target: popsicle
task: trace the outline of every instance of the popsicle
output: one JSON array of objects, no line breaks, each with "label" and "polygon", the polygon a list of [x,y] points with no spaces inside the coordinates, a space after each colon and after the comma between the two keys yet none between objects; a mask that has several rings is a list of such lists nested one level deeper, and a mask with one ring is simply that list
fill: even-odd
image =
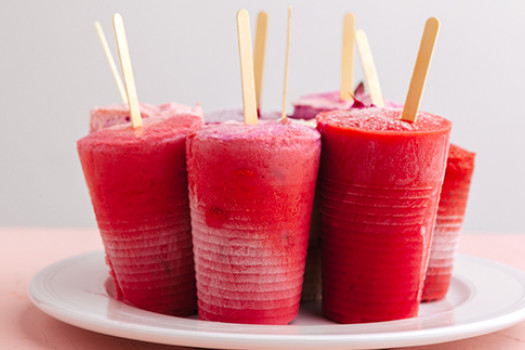
[{"label": "popsicle", "polygon": [[373,107],[359,110],[329,112],[320,114],[317,119],[323,142],[323,151],[319,179],[323,249],[323,314],[340,323],[354,323],[386,321],[416,316],[422,292],[422,283],[427,265],[432,230],[444,174],[451,123],[445,119],[438,116],[420,112],[416,123],[408,123],[400,120],[402,110],[398,109]]},{"label": "popsicle", "polygon": [[138,131],[133,130],[129,123],[104,129],[78,140],[78,151],[106,254],[118,297],[140,308],[161,313],[187,315],[195,312],[196,302],[185,163],[185,147],[186,133],[202,124],[201,118],[189,115],[168,118],[162,117],[145,119],[143,127]]},{"label": "popsicle", "polygon": [[[130,122],[130,114],[128,104],[115,104],[104,107],[94,107],[90,112],[90,132],[94,132],[106,128],[116,125],[123,124]],[[192,115],[203,118],[203,113],[200,105],[198,104],[194,107],[171,102],[156,107],[146,103],[140,103],[139,105],[142,118],[145,119],[155,117],[182,115]]]},{"label": "popsicle", "polygon": [[456,145],[450,144],[444,180],[436,219],[431,247],[429,266],[426,273],[422,301],[431,301],[443,299],[446,295],[450,284],[454,259],[457,252],[461,230],[467,204],[471,180],[474,168],[475,153],[470,152]]},{"label": "popsicle", "polygon": [[309,128],[282,121],[260,121],[254,125],[233,124],[209,126],[189,134],[187,148],[187,162],[191,218],[196,271],[199,317],[204,320],[258,324],[287,324],[297,316],[303,276],[311,214],[321,146],[319,133]]},{"label": "popsicle", "polygon": [[196,310],[196,296],[193,264],[185,163],[185,145],[187,132],[202,125],[202,118],[193,115],[165,116],[142,119],[138,101],[122,18],[119,14],[114,14],[113,21],[130,117],[130,122],[100,130],[89,134],[77,142],[77,149],[106,254],[106,259],[114,285],[116,298],[146,310],[175,315],[188,315]]},{"label": "popsicle", "polygon": [[[244,124],[232,122],[226,124],[210,125],[188,135],[187,152],[187,164],[199,314],[202,320],[257,324],[288,324],[298,313],[314,191],[319,163],[321,143],[319,133],[313,129],[293,124],[285,117],[275,121],[258,121],[257,114],[249,18],[247,10],[237,12],[237,21],[244,118]],[[291,8],[289,9],[288,32],[290,27]]]}]

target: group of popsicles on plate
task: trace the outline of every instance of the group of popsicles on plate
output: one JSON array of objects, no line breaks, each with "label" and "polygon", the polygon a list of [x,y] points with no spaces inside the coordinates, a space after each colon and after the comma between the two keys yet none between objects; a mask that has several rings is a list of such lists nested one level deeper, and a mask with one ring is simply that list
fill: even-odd
[{"label": "group of popsicles on plate", "polygon": [[[439,25],[434,17],[427,21],[407,98],[403,106],[383,101],[373,66],[364,67],[371,95],[365,95],[362,84],[352,93],[353,42],[370,57],[363,31],[355,32],[353,16],[347,13],[344,20],[342,82],[339,92],[308,95],[294,103],[294,115],[258,118],[256,89],[261,77],[254,73],[248,13],[243,9],[236,14],[243,90],[244,121],[232,121],[240,112],[232,111],[217,113],[222,121],[207,121],[200,108],[171,103],[156,107],[138,102],[135,89],[122,19],[117,13],[113,20],[123,77],[122,96],[126,104],[92,109],[89,135],[78,141],[78,151],[118,299],[150,311],[186,317],[197,310],[201,320],[261,324],[287,324],[296,318],[301,303],[321,299],[324,316],[341,323],[380,322],[417,316],[420,301],[442,300],[447,292],[474,165],[474,154],[449,143],[451,122],[434,114],[417,111]],[[259,16],[259,22],[266,26],[266,16]]]}]

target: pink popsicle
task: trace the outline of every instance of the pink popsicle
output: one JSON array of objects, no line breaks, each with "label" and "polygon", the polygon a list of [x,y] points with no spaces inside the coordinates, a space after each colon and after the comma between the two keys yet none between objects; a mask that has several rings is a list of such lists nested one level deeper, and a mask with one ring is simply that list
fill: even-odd
[{"label": "pink popsicle", "polygon": [[290,123],[260,121],[255,125],[234,124],[209,126],[188,135],[187,154],[187,165],[199,312],[200,319],[213,321],[258,324],[287,324],[297,316],[304,269],[312,205],[321,149],[320,136],[317,131]]},{"label": "pink popsicle", "polygon": [[340,323],[380,322],[416,316],[422,292],[422,283],[428,260],[431,236],[444,174],[451,123],[444,118],[420,112],[416,124],[400,121],[401,110],[388,108],[367,108],[358,110],[323,113],[317,117],[318,127],[323,139],[323,151],[319,179],[319,187],[321,211],[323,255],[323,314]]},{"label": "pink popsicle", "polygon": [[[337,110],[348,110],[355,106],[353,101],[344,101],[340,99],[340,91],[335,91],[333,92],[318,93],[306,95],[293,103],[294,107],[294,113],[289,117],[296,119],[305,119],[307,120],[315,118],[319,113]],[[364,92],[364,84],[360,83],[354,92],[354,96],[358,106],[371,106],[372,104],[369,95]],[[399,108],[401,105],[394,102],[385,100],[385,106]]]},{"label": "pink popsicle", "polygon": [[196,299],[185,162],[185,150],[186,134],[203,123],[200,117],[188,116],[147,118],[142,128],[133,131],[129,123],[104,129],[90,134],[78,141],[77,146],[80,159],[106,253],[106,257],[115,286],[117,297],[137,307],[156,312],[177,315],[188,315],[196,310]]}]

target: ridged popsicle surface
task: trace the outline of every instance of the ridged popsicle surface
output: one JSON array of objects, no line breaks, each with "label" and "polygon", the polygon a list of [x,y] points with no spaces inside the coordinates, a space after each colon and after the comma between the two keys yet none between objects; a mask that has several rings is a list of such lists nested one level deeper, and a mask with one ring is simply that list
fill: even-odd
[{"label": "ridged popsicle surface", "polygon": [[398,120],[402,110],[389,108],[368,108],[363,110],[323,113],[317,117],[319,129],[323,139],[323,150],[319,179],[322,231],[323,267],[323,314],[340,323],[380,322],[416,316],[421,298],[423,278],[427,265],[433,225],[443,177],[451,123],[443,118],[423,113],[418,116],[418,122],[413,124]]},{"label": "ridged popsicle surface", "polygon": [[233,125],[220,125],[202,129],[189,135],[187,149],[188,176],[199,315],[201,319],[214,321],[259,324],[287,324],[297,316],[302,285],[311,213],[320,155],[320,138],[317,132],[308,128],[275,122],[261,122],[255,126]]}]

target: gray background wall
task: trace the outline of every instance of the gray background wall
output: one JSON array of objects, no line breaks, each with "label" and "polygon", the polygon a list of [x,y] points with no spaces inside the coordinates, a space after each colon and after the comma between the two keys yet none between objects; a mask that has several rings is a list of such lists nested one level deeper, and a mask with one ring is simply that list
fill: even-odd
[{"label": "gray background wall", "polygon": [[[291,4],[294,10],[289,82],[289,99],[293,100],[306,93],[336,90],[339,84],[341,30],[343,13],[351,11],[356,15],[357,27],[367,31],[385,97],[404,102],[425,19],[431,16],[440,18],[442,25],[421,108],[453,120],[452,141],[478,153],[477,162],[465,227],[469,232],[525,232],[523,217],[525,190],[524,184],[525,114],[522,106],[525,76],[525,2],[520,0],[492,1],[469,0],[457,1],[400,0],[396,1],[271,1],[164,0],[150,1],[35,1],[22,0],[0,2],[0,102],[2,111],[0,133],[0,226],[95,226],[94,217],[76,153],[75,141],[87,133],[89,108],[119,102],[119,97],[94,30],[93,22],[100,19],[114,49],[110,15],[118,11],[124,16],[136,79],[139,99],[154,104],[172,101],[188,104],[201,103],[205,111],[241,105],[235,19],[235,10],[244,7],[250,11],[253,25],[258,10],[266,10],[270,16],[262,108],[279,109],[281,105],[287,8]],[[356,80],[363,78],[361,67],[356,65]]]}]

